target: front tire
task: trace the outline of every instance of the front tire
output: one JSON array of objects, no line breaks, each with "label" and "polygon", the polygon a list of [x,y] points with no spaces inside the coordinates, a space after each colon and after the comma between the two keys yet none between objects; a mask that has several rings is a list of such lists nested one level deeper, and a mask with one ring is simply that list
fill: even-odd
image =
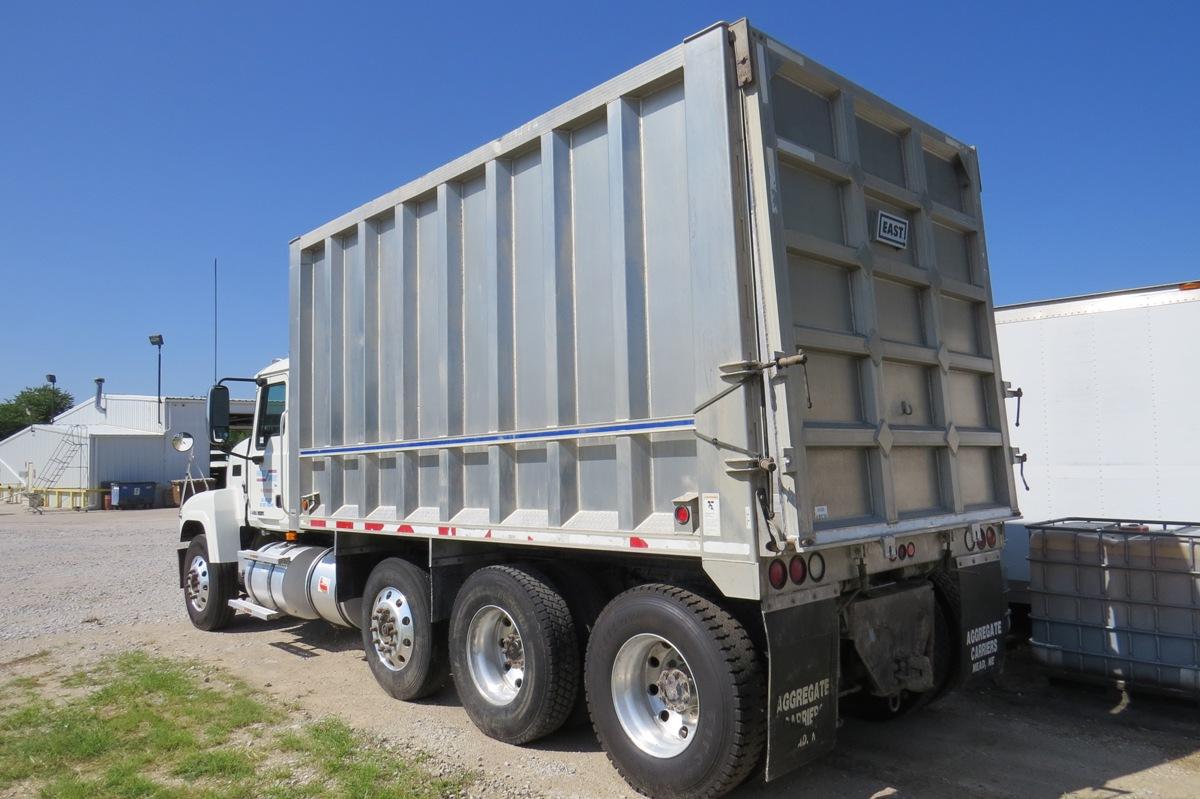
[{"label": "front tire", "polygon": [[445,623],[435,624],[431,621],[430,584],[427,573],[407,561],[397,558],[387,558],[376,565],[368,578],[363,594],[361,626],[363,646],[370,669],[380,686],[394,698],[407,701],[429,696],[445,685],[447,670]]},{"label": "front tire", "polygon": [[216,631],[229,625],[235,613],[229,605],[229,600],[235,598],[237,590],[237,564],[215,564],[210,562],[206,536],[202,534],[191,539],[184,558],[184,572],[183,577],[185,606],[193,626],[206,631]]},{"label": "front tire", "polygon": [[492,566],[477,570],[467,579],[456,597],[452,614],[450,638],[451,658],[459,697],[471,721],[488,736],[513,745],[534,741],[560,728],[571,713],[579,689],[580,661],[575,628],[567,602],[545,577],[533,570],[508,566]]},{"label": "front tire", "polygon": [[715,604],[687,590],[669,585],[653,584],[630,589],[610,602],[597,620],[587,651],[585,686],[595,731],[612,764],[632,787],[657,799],[718,797],[738,786],[759,762],[765,742],[765,690],[761,666],[755,648],[741,624]]}]

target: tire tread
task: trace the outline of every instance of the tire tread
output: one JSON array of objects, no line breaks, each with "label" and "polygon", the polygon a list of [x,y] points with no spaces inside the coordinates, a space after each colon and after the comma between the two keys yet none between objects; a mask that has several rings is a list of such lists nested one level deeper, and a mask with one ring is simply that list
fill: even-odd
[{"label": "tire tread", "polygon": [[531,740],[545,736],[563,725],[573,709],[581,676],[581,671],[573,619],[566,601],[551,585],[547,577],[532,569],[498,565],[496,568],[508,574],[521,585],[533,602],[541,624],[550,639],[550,673],[555,676],[547,701],[546,711],[540,718],[540,722],[531,733]]}]

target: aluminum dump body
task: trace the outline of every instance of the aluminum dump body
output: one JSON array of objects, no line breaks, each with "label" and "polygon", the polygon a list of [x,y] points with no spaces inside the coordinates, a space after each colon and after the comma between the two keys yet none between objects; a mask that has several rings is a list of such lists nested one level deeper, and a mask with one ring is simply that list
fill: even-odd
[{"label": "aluminum dump body", "polygon": [[[514,131],[292,242],[290,443],[301,464],[289,477],[291,498],[320,492],[320,505],[299,515],[298,524],[695,556],[746,578],[745,596],[757,596],[757,558],[765,552],[767,513],[779,534],[817,546],[890,533],[1010,518],[1015,512],[974,151],[742,23],[718,25]],[[808,355],[808,391],[801,371],[748,368],[802,348]],[[694,498],[698,517],[691,526],[676,523],[673,508]],[[775,471],[755,470],[761,455],[772,459]]]}]

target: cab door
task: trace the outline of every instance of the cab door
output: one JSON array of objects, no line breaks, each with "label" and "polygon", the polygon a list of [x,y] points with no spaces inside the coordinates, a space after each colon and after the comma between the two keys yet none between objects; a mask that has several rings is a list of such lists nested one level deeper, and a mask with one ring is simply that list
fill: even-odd
[{"label": "cab door", "polygon": [[286,484],[284,471],[287,467],[285,426],[287,385],[284,380],[269,383],[260,388],[252,437],[250,443],[250,477],[247,488],[248,516],[254,525],[263,529],[286,530],[288,523],[287,509],[288,503],[284,493]]}]

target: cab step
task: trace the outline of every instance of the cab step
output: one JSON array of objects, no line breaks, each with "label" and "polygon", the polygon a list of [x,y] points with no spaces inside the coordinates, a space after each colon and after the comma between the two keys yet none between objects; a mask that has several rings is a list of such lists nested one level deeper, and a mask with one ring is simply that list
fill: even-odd
[{"label": "cab step", "polygon": [[265,607],[254,603],[246,599],[230,599],[228,605],[236,611],[245,613],[261,620],[270,621],[277,619],[284,615],[282,612]]}]

